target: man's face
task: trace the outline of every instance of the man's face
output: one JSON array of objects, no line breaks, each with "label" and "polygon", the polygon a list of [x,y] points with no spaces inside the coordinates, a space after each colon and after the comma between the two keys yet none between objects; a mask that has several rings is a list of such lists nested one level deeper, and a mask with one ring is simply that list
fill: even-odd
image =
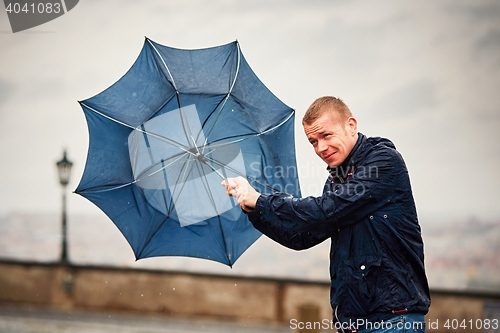
[{"label": "man's face", "polygon": [[340,166],[347,157],[354,146],[358,138],[357,131],[357,121],[352,117],[346,120],[341,120],[327,112],[308,125],[304,123],[304,131],[309,141],[313,146],[316,153],[327,165],[331,167]]}]

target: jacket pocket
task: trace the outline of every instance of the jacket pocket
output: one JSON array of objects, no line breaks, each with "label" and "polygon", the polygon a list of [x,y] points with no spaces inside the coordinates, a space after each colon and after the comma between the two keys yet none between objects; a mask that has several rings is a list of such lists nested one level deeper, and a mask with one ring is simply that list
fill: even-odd
[{"label": "jacket pocket", "polygon": [[351,315],[358,316],[366,315],[374,311],[380,302],[383,291],[379,280],[381,276],[380,268],[382,260],[381,256],[377,255],[372,255],[368,256],[356,256],[344,260],[344,274],[343,279],[346,290],[345,306],[350,308]]}]

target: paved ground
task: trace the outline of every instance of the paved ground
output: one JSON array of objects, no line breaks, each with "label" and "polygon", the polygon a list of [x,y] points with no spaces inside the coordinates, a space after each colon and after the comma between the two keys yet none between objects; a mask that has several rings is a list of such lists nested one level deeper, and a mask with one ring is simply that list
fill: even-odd
[{"label": "paved ground", "polygon": [[294,331],[285,327],[202,320],[172,319],[173,318],[109,313],[95,313],[78,311],[66,312],[37,308],[13,307],[2,306],[0,310],[0,333],[109,333],[113,332],[120,333],[196,333],[200,332],[217,333],[261,333],[265,332],[274,333],[290,333]]}]

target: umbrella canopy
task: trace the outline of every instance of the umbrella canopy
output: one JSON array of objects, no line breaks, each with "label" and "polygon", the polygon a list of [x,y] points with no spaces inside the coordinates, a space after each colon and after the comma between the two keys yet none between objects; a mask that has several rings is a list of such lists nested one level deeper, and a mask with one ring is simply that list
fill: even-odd
[{"label": "umbrella canopy", "polygon": [[261,235],[251,224],[234,199],[227,196],[220,182],[227,177],[244,176],[262,193],[281,191],[300,197],[294,146],[294,110],[285,105],[264,86],[251,69],[242,54],[238,42],[206,49],[186,50],[167,47],[146,39],[140,55],[129,71],[113,85],[101,93],[80,103],[87,120],[89,132],[89,148],[84,174],[75,192],[97,205],[116,225],[130,244],[137,259],[156,256],[190,256],[217,261],[231,266],[246,249]]}]

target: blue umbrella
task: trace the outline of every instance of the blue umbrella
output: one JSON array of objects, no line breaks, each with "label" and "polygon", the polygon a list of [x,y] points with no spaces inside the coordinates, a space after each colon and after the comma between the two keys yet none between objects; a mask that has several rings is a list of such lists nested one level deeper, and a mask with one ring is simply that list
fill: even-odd
[{"label": "blue umbrella", "polygon": [[283,103],[267,89],[250,68],[242,54],[238,42],[211,48],[194,50],[176,49],[158,44],[146,38],[140,55],[129,71],[118,81],[101,93],[80,103],[87,120],[89,132],[89,147],[85,170],[76,192],[94,203],[114,222],[131,246],[137,259],[159,256],[187,256],[213,260],[232,266],[240,256],[261,234],[254,228],[233,198],[226,195],[220,181],[228,177],[243,176],[262,193],[286,192],[296,196],[300,195],[297,173],[294,144],[294,111]]}]

